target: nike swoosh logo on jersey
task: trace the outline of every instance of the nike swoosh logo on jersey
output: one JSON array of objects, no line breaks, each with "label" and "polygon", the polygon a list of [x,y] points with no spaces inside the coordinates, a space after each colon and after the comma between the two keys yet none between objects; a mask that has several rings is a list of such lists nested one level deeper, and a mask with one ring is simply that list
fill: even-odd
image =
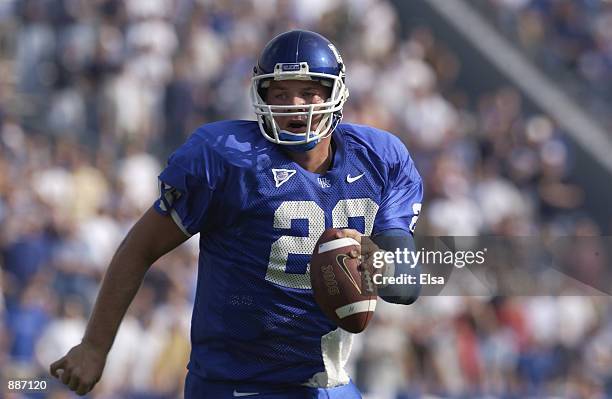
[{"label": "nike swoosh logo on jersey", "polygon": [[352,178],[350,174],[347,175],[346,179],[348,183],[352,183],[356,181],[362,177],[363,177],[365,173],[363,173],[359,175]]},{"label": "nike swoosh logo on jersey", "polygon": [[260,394],[257,392],[237,392],[235,389],[233,392],[233,397],[244,397],[258,395]]}]

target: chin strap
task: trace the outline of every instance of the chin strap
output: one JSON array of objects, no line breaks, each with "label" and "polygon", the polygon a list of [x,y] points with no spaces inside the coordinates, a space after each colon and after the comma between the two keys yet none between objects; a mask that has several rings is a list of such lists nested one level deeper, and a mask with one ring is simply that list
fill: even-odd
[{"label": "chin strap", "polygon": [[[321,140],[320,138],[309,142],[296,145],[283,145],[283,147],[292,152],[306,152],[312,150]],[[279,130],[279,139],[286,141],[299,141],[303,140],[303,136],[296,136],[296,135],[284,130]],[[309,138],[315,136],[314,132],[309,132]]]}]

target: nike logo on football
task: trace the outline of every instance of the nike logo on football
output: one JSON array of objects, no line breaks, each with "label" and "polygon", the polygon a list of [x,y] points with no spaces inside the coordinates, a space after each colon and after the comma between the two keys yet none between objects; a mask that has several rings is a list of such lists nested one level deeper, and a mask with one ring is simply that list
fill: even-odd
[{"label": "nike logo on football", "polygon": [[363,177],[365,173],[363,173],[354,177],[350,177],[352,176],[349,174],[347,175],[346,179],[348,183],[352,183],[358,180],[362,177]]},{"label": "nike logo on football", "polygon": [[233,397],[244,397],[258,395],[260,394],[257,392],[237,392],[235,389],[233,392]]},{"label": "nike logo on football", "polygon": [[363,293],[362,292],[359,286],[359,285],[353,276],[349,268],[349,266],[347,266],[345,262],[350,257],[344,254],[339,254],[336,258],[337,263],[340,267],[343,272],[345,273],[349,280],[354,286],[361,295]]}]

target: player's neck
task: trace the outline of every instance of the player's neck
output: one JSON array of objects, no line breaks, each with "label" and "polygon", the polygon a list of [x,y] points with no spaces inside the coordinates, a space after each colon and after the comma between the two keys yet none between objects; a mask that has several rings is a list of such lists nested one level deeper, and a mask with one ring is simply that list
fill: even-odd
[{"label": "player's neck", "polygon": [[303,153],[289,152],[287,153],[290,158],[304,169],[313,173],[323,174],[329,170],[333,159],[333,154],[331,136],[329,136],[321,141],[314,149]]}]

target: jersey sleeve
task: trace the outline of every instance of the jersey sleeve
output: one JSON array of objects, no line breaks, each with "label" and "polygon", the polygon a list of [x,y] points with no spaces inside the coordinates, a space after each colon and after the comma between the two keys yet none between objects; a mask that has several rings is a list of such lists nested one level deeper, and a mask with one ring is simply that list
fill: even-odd
[{"label": "jersey sleeve", "polygon": [[188,141],[170,156],[166,167],[159,176],[160,196],[154,206],[159,213],[171,216],[176,223],[187,236],[191,236],[200,232],[207,218],[208,213],[220,185],[223,174],[223,164],[217,155],[203,143],[203,141],[194,134]]},{"label": "jersey sleeve", "polygon": [[389,164],[387,185],[383,190],[383,197],[375,220],[373,233],[376,234],[388,229],[400,229],[414,233],[415,226],[420,213],[423,194],[423,185],[421,177],[412,159],[403,144],[397,140],[395,151],[396,156]]}]

